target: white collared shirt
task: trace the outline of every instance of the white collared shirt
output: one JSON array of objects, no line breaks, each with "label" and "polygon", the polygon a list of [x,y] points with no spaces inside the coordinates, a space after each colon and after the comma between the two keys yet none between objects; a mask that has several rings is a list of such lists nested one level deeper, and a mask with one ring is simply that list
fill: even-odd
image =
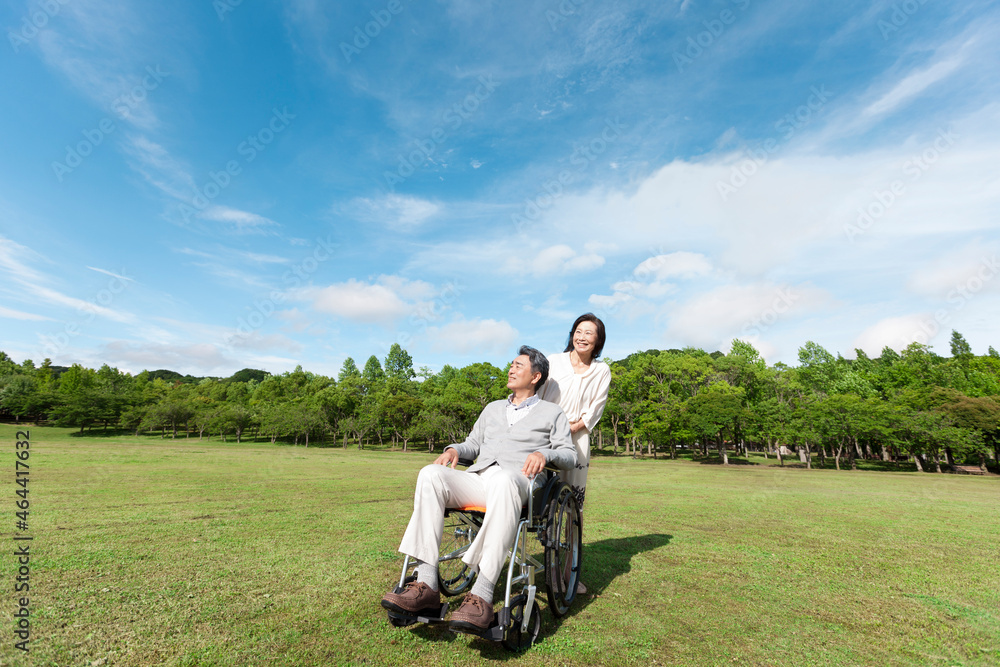
[{"label": "white collared shirt", "polygon": [[540,399],[538,395],[534,394],[517,405],[513,404],[513,393],[507,398],[506,414],[508,426],[512,426],[528,415],[532,407],[538,403]]}]

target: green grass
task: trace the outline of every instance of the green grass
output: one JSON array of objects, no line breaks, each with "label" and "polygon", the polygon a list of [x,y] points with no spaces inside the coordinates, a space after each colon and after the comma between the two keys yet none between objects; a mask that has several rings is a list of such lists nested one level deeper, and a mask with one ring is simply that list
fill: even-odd
[{"label": "green grass", "polygon": [[[77,438],[65,429],[31,428],[32,639],[30,659],[14,650],[10,629],[0,634],[0,665],[459,665],[502,662],[529,665],[996,665],[1000,660],[1000,479],[949,475],[712,465],[683,461],[596,457],[591,471],[585,527],[584,578],[592,593],[558,624],[544,608],[541,641],[523,656],[512,656],[496,645],[434,627],[391,629],[377,601],[397,577],[401,561],[395,550],[409,514],[416,470],[431,459],[426,453],[379,452],[122,436]],[[8,525],[0,551],[0,610],[10,620],[14,607],[14,427],[0,424],[0,498],[6,498]]]}]

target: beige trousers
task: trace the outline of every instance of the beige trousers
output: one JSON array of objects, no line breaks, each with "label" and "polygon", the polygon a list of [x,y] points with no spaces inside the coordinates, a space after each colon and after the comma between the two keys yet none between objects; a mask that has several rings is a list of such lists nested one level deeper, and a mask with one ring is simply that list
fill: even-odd
[{"label": "beige trousers", "polygon": [[522,506],[526,502],[531,483],[520,471],[506,471],[495,465],[474,473],[452,469],[444,465],[430,464],[421,470],[418,477],[414,499],[414,510],[399,547],[400,552],[428,563],[437,563],[443,531],[443,516],[445,508],[456,508],[466,506],[483,506],[487,508],[482,526],[463,558],[464,562],[488,581],[497,582],[516,532]]}]

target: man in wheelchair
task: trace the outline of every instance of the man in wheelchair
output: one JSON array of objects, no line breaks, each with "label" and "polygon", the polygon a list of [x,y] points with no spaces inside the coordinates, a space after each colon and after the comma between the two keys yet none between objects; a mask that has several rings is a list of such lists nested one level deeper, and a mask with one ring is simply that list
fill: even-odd
[{"label": "man in wheelchair", "polygon": [[[473,506],[486,507],[482,525],[462,559],[478,576],[472,590],[451,617],[449,624],[455,630],[477,633],[487,629],[494,621],[493,591],[516,533],[522,506],[526,503],[536,477],[547,465],[569,470],[577,463],[567,417],[557,405],[539,399],[535,392],[548,378],[548,362],[542,352],[523,345],[509,370],[507,386],[512,392],[508,398],[489,403],[477,420],[471,433],[463,443],[449,445],[435,461],[420,471],[416,486],[413,512],[399,547],[400,552],[417,560],[417,579],[400,590],[391,591],[382,598],[381,605],[392,613],[438,615],[442,605],[438,584],[438,559],[445,508]],[[477,460],[465,471],[454,469],[459,459]]]}]

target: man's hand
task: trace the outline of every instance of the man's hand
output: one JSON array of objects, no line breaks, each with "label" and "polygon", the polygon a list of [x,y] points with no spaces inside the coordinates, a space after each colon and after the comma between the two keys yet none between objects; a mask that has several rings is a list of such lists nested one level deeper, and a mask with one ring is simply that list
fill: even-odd
[{"label": "man's hand", "polygon": [[459,459],[459,455],[455,449],[451,448],[445,450],[434,462],[434,464],[449,466],[454,469]]},{"label": "man's hand", "polygon": [[545,456],[537,451],[529,454],[525,461],[522,472],[527,478],[532,478],[543,470],[547,462]]}]

